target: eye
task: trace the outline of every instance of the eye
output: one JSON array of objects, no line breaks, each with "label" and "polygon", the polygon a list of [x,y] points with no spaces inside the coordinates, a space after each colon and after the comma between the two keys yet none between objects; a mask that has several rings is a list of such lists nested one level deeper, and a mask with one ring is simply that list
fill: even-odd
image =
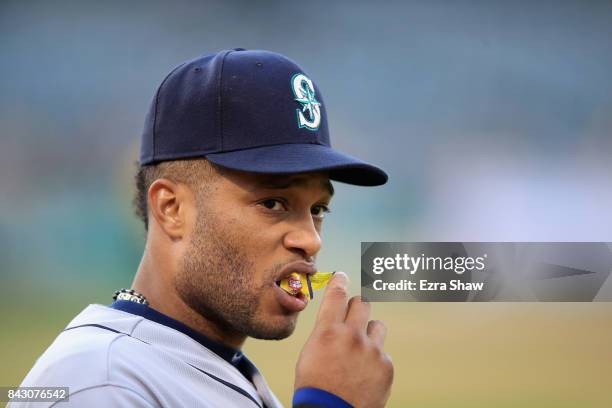
[{"label": "eye", "polygon": [[286,208],[285,204],[281,201],[277,199],[267,199],[259,203],[267,209],[273,211],[282,211],[286,210]]},{"label": "eye", "polygon": [[326,213],[330,213],[331,211],[327,206],[323,205],[317,205],[313,207],[312,206],[311,213],[314,218],[322,219],[324,218]]}]

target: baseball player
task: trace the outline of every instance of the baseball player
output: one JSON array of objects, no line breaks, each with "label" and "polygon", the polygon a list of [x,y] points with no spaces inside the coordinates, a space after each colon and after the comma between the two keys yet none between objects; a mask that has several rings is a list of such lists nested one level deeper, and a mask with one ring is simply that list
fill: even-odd
[{"label": "baseball player", "polygon": [[[325,106],[318,87],[302,68],[284,56],[266,51],[231,49],[184,62],[169,73],[158,88],[146,118],[141,147],[135,204],[147,231],[144,253],[131,289],[118,291],[111,306],[91,304],[72,320],[37,361],[21,386],[69,386],[69,401],[31,406],[136,407],[275,407],[282,406],[253,363],[240,351],[247,337],[282,340],[293,333],[299,312],[307,307],[308,297],[286,292],[278,284],[293,273],[308,275],[316,273],[314,260],[321,247],[321,226],[334,192],[330,180],[365,186],[382,185],[388,176],[378,168],[331,148]],[[393,372],[391,361],[382,350],[386,327],[379,321],[369,321],[369,305],[358,297],[347,299],[348,276],[341,272],[334,275],[324,294],[314,328],[301,353],[295,372],[294,407],[383,407],[389,395]]]}]

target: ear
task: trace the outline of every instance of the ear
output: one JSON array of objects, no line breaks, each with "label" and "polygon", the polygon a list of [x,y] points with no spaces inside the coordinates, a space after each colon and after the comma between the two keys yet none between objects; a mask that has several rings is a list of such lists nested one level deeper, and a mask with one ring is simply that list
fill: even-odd
[{"label": "ear", "polygon": [[160,227],[172,240],[181,239],[186,233],[188,215],[190,204],[190,198],[188,189],[184,186],[166,179],[157,179],[151,185],[148,191],[148,203],[149,219],[153,218]]}]

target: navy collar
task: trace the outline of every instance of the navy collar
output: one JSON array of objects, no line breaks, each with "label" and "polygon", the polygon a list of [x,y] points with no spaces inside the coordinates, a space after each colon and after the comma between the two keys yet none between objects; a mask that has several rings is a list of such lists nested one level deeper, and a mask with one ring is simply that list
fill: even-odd
[{"label": "navy collar", "polygon": [[234,366],[238,368],[242,366],[241,362],[247,359],[241,351],[212,340],[184,324],[146,305],[126,300],[118,300],[110,305],[111,308],[133,314],[141,316],[145,318],[181,332],[190,337]]}]

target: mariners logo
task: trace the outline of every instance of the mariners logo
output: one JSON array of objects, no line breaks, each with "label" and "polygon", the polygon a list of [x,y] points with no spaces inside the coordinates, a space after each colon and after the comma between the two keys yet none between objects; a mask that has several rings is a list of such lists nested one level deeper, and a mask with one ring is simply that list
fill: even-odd
[{"label": "mariners logo", "polygon": [[296,109],[298,124],[299,128],[305,128],[314,131],[318,129],[321,121],[321,113],[320,109],[321,103],[316,100],[314,86],[312,81],[308,77],[301,73],[294,75],[291,80],[292,89],[295,97],[295,101],[301,104],[301,109]]}]

